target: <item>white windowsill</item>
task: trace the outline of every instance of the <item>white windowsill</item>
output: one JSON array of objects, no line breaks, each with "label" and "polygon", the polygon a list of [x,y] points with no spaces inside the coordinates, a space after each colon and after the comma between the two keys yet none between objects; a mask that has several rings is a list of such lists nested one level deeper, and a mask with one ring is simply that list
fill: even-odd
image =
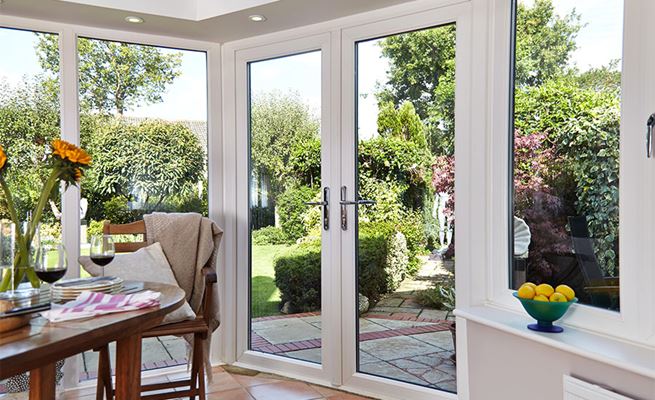
[{"label": "white windowsill", "polygon": [[566,326],[564,332],[557,334],[542,333],[529,330],[525,325],[536,322],[526,315],[487,306],[478,306],[455,310],[456,316],[511,334],[549,346],[590,359],[604,363],[641,375],[655,379],[655,349],[625,342],[571,327]]}]

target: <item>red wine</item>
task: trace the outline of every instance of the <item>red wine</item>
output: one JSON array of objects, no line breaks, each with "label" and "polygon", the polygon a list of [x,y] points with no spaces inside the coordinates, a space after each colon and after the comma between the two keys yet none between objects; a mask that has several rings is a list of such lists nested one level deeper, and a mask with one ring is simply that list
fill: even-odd
[{"label": "red wine", "polygon": [[66,272],[66,268],[61,269],[56,269],[41,271],[35,271],[38,278],[45,282],[52,283],[56,282],[64,276]]},{"label": "red wine", "polygon": [[93,263],[99,266],[103,267],[112,262],[114,258],[114,256],[91,256],[90,258]]}]

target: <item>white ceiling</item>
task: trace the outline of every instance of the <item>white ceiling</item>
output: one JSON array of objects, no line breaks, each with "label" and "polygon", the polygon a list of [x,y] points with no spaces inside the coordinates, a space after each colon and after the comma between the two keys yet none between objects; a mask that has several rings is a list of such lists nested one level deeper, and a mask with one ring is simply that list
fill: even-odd
[{"label": "white ceiling", "polygon": [[[414,0],[4,0],[0,2],[0,15],[9,15],[104,28],[122,30],[219,42],[224,42],[320,22]],[[136,25],[125,22],[124,18],[129,15],[137,15],[144,19],[145,23]],[[267,21],[260,23],[249,22],[248,15],[261,14],[267,16]]]}]

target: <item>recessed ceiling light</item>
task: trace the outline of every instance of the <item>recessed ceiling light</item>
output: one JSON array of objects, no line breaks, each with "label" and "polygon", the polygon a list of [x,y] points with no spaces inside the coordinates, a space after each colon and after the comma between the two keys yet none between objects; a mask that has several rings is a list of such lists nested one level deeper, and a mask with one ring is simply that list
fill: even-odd
[{"label": "recessed ceiling light", "polygon": [[262,22],[266,21],[266,17],[262,15],[251,15],[248,17],[251,21],[256,22]]},{"label": "recessed ceiling light", "polygon": [[139,24],[144,22],[144,19],[140,17],[134,16],[127,16],[126,18],[125,16],[125,21],[130,23]]}]

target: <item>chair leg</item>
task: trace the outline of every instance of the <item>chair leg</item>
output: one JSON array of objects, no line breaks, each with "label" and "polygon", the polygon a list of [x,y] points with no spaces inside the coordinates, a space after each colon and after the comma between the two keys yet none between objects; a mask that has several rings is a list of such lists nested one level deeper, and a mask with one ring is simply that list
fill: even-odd
[{"label": "chair leg", "polygon": [[[192,353],[191,382],[190,388],[193,392],[197,393],[200,400],[205,400],[206,394],[204,370],[204,353],[203,338],[201,334],[196,334],[194,337],[193,351]],[[195,395],[191,395],[189,399],[195,400]]]},{"label": "chair leg", "polygon": [[113,389],[111,373],[111,366],[108,346],[104,346],[99,349],[98,373],[96,395],[96,400],[103,400],[103,391],[107,400],[113,400]]}]

